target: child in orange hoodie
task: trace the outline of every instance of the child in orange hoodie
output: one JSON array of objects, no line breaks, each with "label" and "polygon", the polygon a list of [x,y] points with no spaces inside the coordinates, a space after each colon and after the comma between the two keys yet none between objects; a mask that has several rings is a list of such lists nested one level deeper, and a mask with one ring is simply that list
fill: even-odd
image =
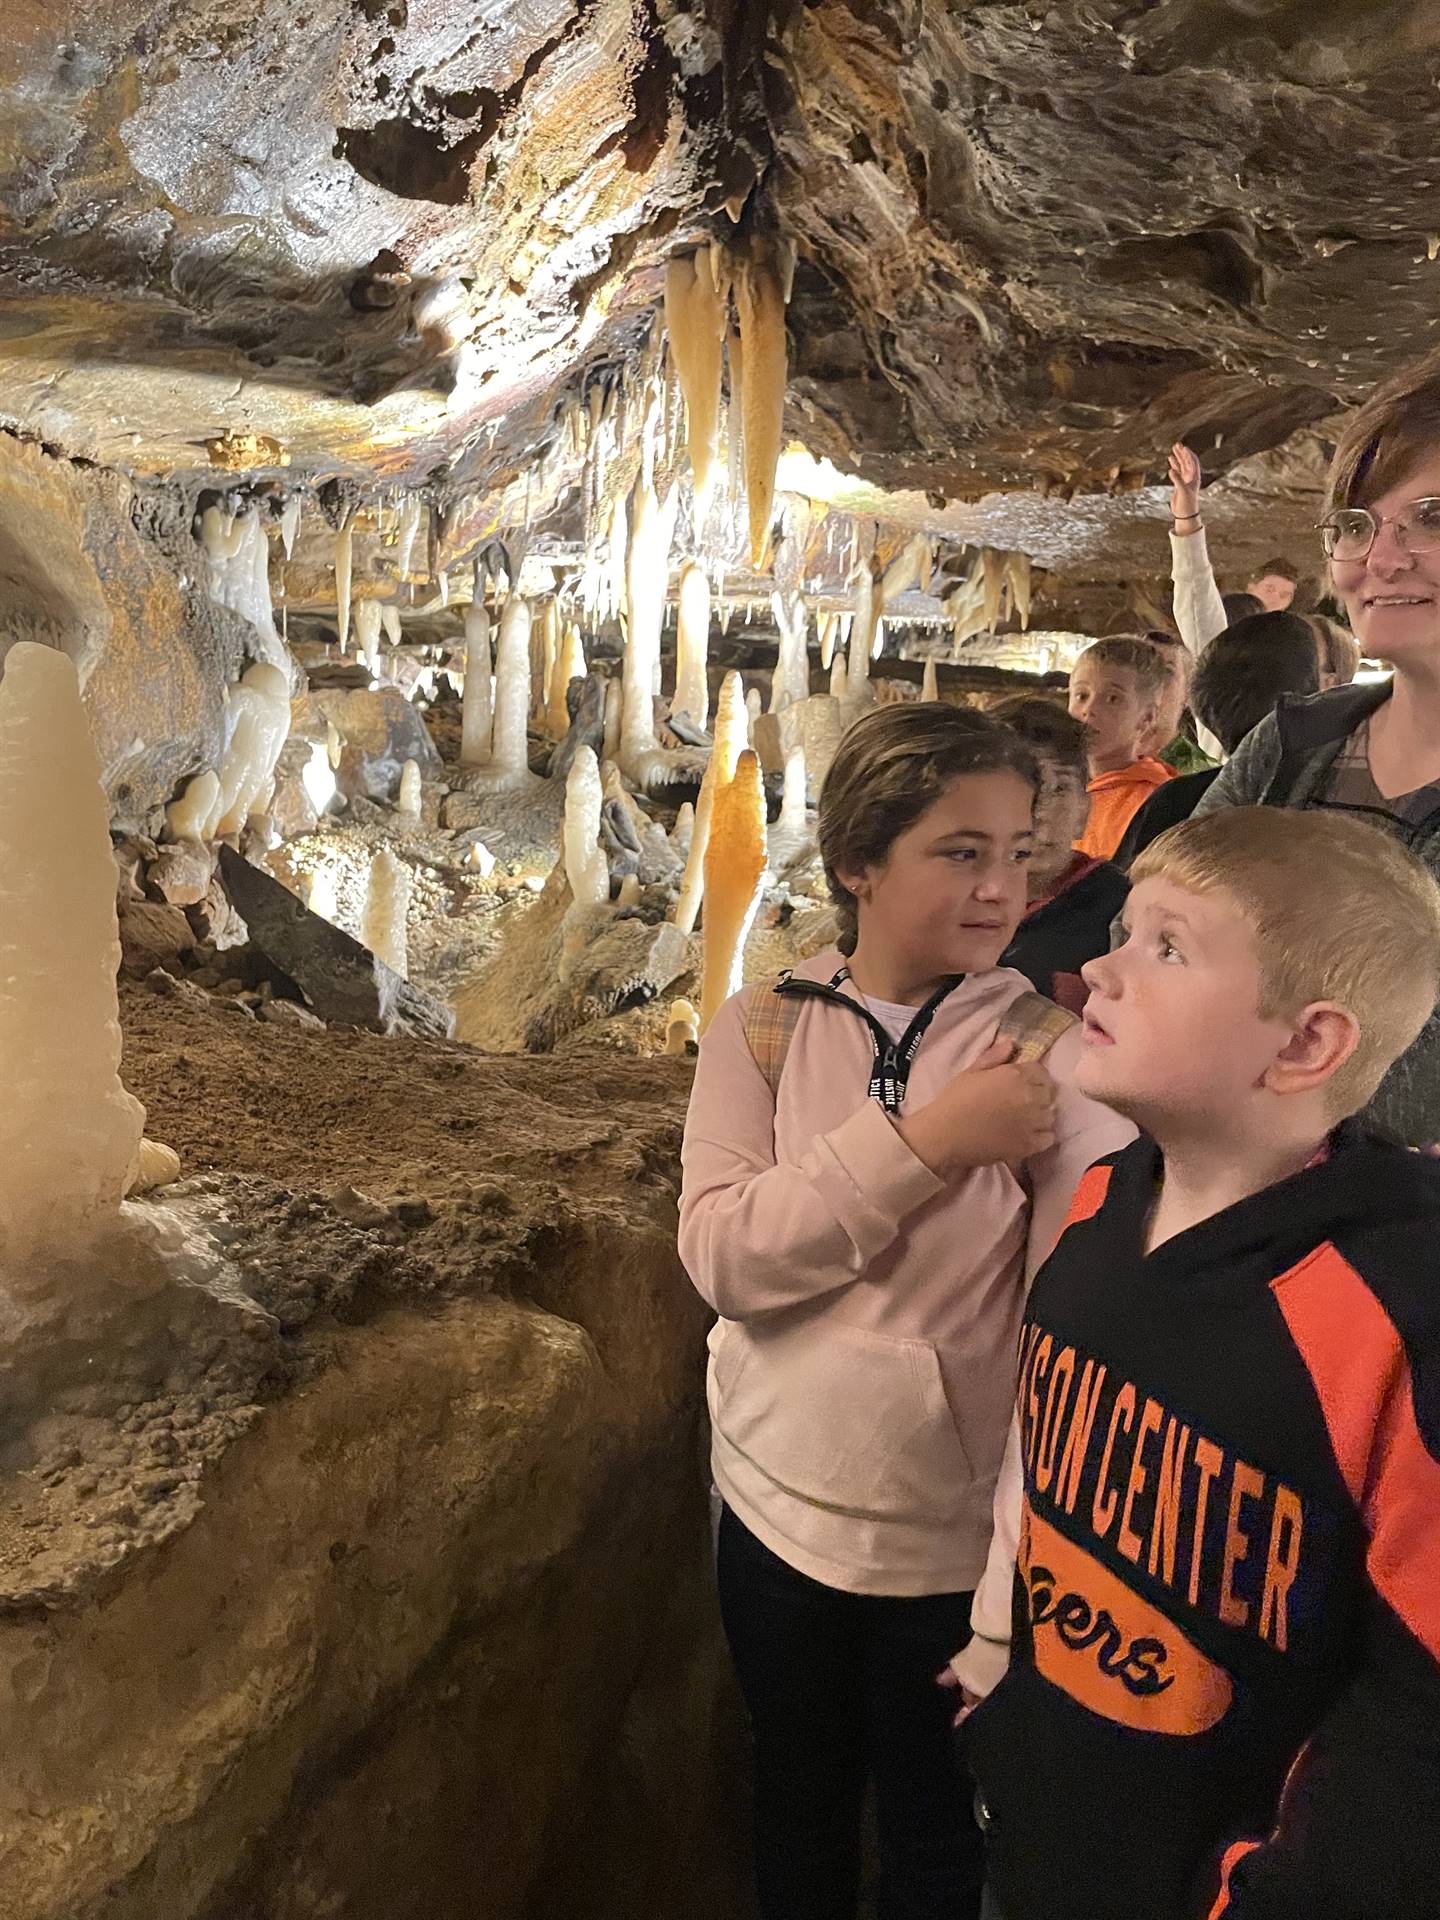
[{"label": "child in orange hoodie", "polygon": [[1086,727],[1091,809],[1087,831],[1075,842],[1076,851],[1097,859],[1111,859],[1134,815],[1155,790],[1173,777],[1172,769],[1143,751],[1143,743],[1154,728],[1158,704],[1170,681],[1170,664],[1155,645],[1138,637],[1118,636],[1099,640],[1079,657],[1069,679],[1069,712]]}]

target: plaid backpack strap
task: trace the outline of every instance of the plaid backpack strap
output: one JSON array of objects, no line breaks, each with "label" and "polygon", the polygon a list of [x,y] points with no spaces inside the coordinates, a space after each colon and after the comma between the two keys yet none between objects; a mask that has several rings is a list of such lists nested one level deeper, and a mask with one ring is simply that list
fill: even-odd
[{"label": "plaid backpack strap", "polygon": [[743,1027],[746,1043],[774,1098],[778,1097],[778,1089],[802,1004],[801,996],[784,994],[778,990],[791,977],[784,971],[773,983],[752,989],[747,1005]]},{"label": "plaid backpack strap", "polygon": [[1008,1039],[1014,1043],[1013,1063],[1039,1061],[1063,1034],[1078,1023],[1075,1016],[1034,991],[1027,991],[1016,998],[1005,1011],[999,1023],[997,1038]]}]

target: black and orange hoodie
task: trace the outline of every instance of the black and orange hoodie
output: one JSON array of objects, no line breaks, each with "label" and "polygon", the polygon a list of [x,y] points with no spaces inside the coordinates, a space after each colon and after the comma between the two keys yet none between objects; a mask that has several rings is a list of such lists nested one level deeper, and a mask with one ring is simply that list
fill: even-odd
[{"label": "black and orange hoodie", "polygon": [[1440,1918],[1440,1165],[1345,1125],[1326,1159],[1144,1254],[1144,1234],[1162,1164],[1146,1138],[1085,1176],[1060,1245],[1036,1278],[1021,1341],[1018,1404],[1024,1488],[1009,1672],[967,1722],[966,1744],[988,1827],[994,1891],[1007,1920],[1431,1920]]}]

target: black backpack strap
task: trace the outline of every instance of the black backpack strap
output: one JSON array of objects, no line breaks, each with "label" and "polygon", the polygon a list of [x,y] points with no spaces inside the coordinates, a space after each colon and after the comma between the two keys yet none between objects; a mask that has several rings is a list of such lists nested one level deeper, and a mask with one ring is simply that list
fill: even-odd
[{"label": "black backpack strap", "polygon": [[1313,696],[1282,695],[1274,714],[1281,747],[1281,758],[1262,798],[1261,805],[1283,807],[1290,804],[1307,764],[1317,753],[1344,740],[1389,697],[1389,684],[1381,682],[1352,686]]}]

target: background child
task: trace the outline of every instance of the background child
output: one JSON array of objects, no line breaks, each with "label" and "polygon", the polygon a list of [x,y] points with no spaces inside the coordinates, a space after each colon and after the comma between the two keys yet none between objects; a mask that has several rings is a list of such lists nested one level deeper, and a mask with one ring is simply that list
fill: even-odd
[{"label": "background child", "polygon": [[795,970],[798,1015],[774,1092],[746,1036],[756,987],[728,1002],[703,1038],[685,1136],[680,1249],[693,1282],[721,1316],[712,1335],[709,1385],[715,1482],[724,1499],[717,1565],[724,1625],[755,1733],[756,1872],[765,1920],[838,1920],[856,1909],[862,1798],[875,1781],[883,1912],[913,1920],[973,1920],[980,1896],[981,1846],[934,1670],[966,1633],[971,1593],[985,1560],[1027,1269],[1052,1244],[1080,1171],[1132,1130],[1071,1090],[1080,1031],[1065,1032],[1042,1065],[1009,1065],[996,1031],[1027,982],[997,965],[1023,908],[1037,769],[1019,741],[979,713],[930,702],[881,708],[846,733],[821,793],[819,843],[842,928],[839,946]]},{"label": "background child", "polygon": [[1078,1014],[1089,992],[1079,975],[1082,964],[1109,950],[1111,924],[1123,905],[1129,885],[1117,867],[1074,850],[1085,831],[1090,811],[1086,734],[1080,723],[1041,696],[1021,695],[999,703],[990,714],[1017,735],[1034,753],[1040,772],[1031,858],[1027,867],[1027,907],[1002,963],[1024,974],[1038,991]]},{"label": "background child", "polygon": [[[1248,808],[1188,823],[1162,838],[1137,863],[1120,949],[1092,965],[1079,1084],[1135,1120],[1149,1135],[1084,1179],[1060,1244],[1035,1281],[1019,1350],[1018,1425],[1006,1465],[1024,1480],[1014,1605],[1019,1634],[1010,1671],[968,1720],[966,1742],[990,1817],[991,1879],[1006,1920],[1282,1920],[1433,1920],[1440,1883],[1440,1320],[1434,1282],[1440,1167],[1349,1122],[1423,1025],[1440,989],[1440,889],[1418,861],[1381,832],[1355,820]],[[982,1600],[1008,1572],[996,1539]]]},{"label": "background child", "polygon": [[1171,665],[1154,645],[1137,637],[1119,636],[1098,641],[1079,657],[1069,679],[1069,711],[1086,729],[1091,811],[1088,825],[1075,849],[1097,859],[1111,858],[1136,811],[1156,788],[1172,777],[1170,769],[1143,750],[1155,726],[1159,702],[1171,681]]}]

